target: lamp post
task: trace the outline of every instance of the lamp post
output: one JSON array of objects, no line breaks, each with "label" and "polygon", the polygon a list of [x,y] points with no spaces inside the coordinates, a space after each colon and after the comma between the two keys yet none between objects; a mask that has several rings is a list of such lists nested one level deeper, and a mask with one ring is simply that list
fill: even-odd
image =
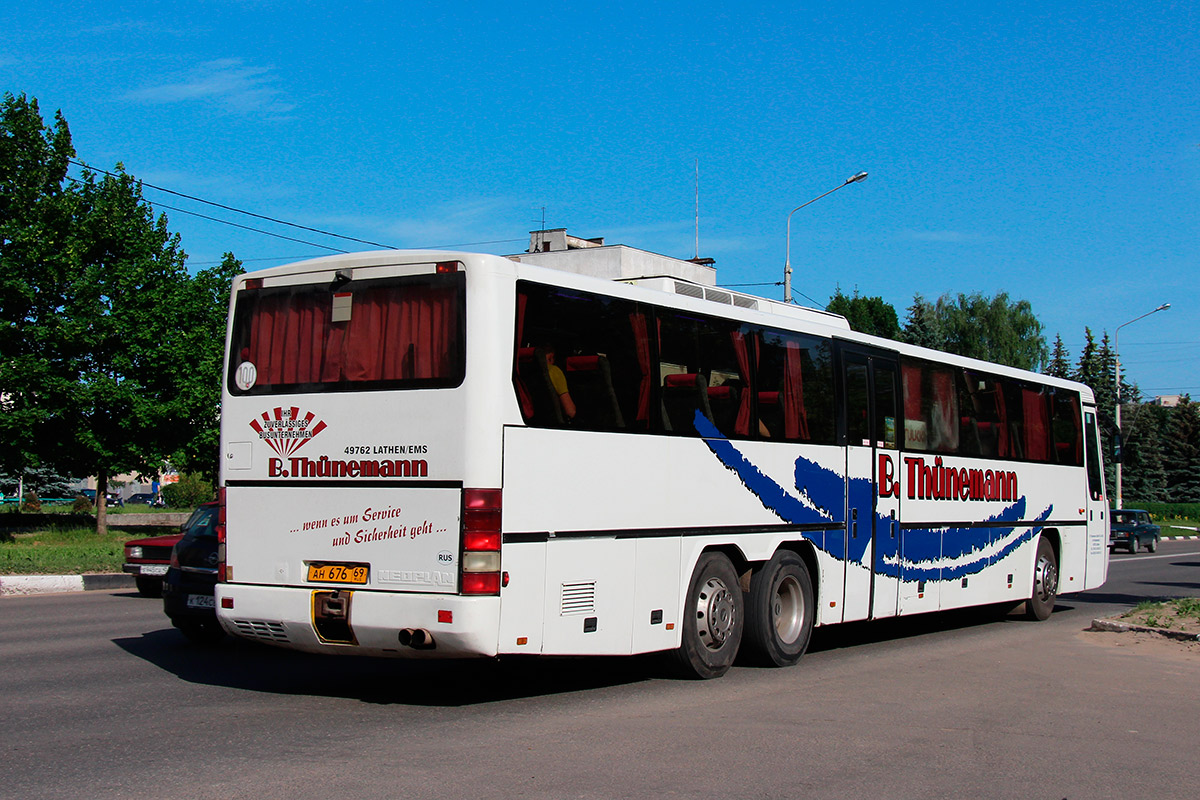
[{"label": "lamp post", "polygon": [[787,237],[784,276],[784,302],[792,303],[791,286],[791,278],[792,270],[790,264],[790,223],[792,215],[797,211],[849,184],[859,182],[867,178],[868,173],[864,171],[858,173],[847,179],[844,183],[793,209],[787,216]]},{"label": "lamp post", "polygon": [[1116,505],[1118,509],[1123,507],[1122,490],[1122,465],[1124,454],[1124,442],[1121,424],[1121,389],[1119,351],[1119,332],[1121,328],[1131,324],[1160,311],[1166,310],[1171,307],[1170,303],[1164,303],[1151,311],[1118,326],[1114,332],[1114,355],[1116,386],[1116,397],[1115,420],[1116,430],[1120,446],[1120,457],[1116,461]]}]

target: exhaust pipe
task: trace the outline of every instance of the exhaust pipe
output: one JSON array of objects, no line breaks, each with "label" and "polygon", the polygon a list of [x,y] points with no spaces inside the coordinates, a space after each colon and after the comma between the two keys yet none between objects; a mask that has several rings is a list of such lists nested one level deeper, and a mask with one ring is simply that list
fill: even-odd
[{"label": "exhaust pipe", "polygon": [[431,633],[428,630],[407,628],[399,630],[398,639],[400,645],[417,649],[434,649],[436,645]]}]

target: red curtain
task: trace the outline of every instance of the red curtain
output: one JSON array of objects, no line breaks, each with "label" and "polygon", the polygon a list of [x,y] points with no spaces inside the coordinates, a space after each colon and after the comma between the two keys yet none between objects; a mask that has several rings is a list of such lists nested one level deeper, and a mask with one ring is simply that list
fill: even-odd
[{"label": "red curtain", "polygon": [[807,440],[811,438],[809,432],[804,404],[802,370],[801,347],[798,341],[785,341],[785,377],[783,389],[785,438],[791,440],[796,439]]},{"label": "red curtain", "polygon": [[922,371],[919,365],[905,363],[901,364],[905,418],[909,420],[918,421],[923,420],[922,407]]},{"label": "red curtain", "polygon": [[450,375],[457,346],[457,293],[454,287],[407,286],[370,288],[352,292],[350,321],[332,323],[333,294],[278,294],[261,297],[251,320],[248,358],[257,368],[260,383],[271,385],[439,378]]},{"label": "red curtain", "polygon": [[731,337],[735,353],[743,389],[735,422],[735,434],[744,436],[749,435],[751,411],[751,386],[748,353],[744,334],[739,331],[731,331]]},{"label": "red curtain", "polygon": [[1022,388],[1022,393],[1025,457],[1033,460],[1042,461],[1050,461],[1049,432],[1049,409],[1046,395],[1040,392]]}]

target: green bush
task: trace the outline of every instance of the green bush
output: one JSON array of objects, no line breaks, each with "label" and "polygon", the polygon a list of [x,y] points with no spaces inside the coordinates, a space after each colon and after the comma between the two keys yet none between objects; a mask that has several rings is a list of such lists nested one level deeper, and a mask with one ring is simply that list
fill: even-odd
[{"label": "green bush", "polygon": [[22,512],[32,512],[36,513],[41,512],[41,502],[36,492],[30,491],[26,491],[23,496],[21,507]]},{"label": "green bush", "polygon": [[166,506],[173,508],[192,508],[213,499],[215,495],[213,485],[197,473],[181,473],[178,482],[163,485],[162,491]]},{"label": "green bush", "polygon": [[70,509],[74,513],[83,513],[88,514],[92,513],[93,507],[91,501],[81,495],[75,498]]},{"label": "green bush", "polygon": [[1126,508],[1140,509],[1148,511],[1154,520],[1171,519],[1181,519],[1200,520],[1200,503],[1175,503],[1153,502],[1130,501],[1125,503]]}]

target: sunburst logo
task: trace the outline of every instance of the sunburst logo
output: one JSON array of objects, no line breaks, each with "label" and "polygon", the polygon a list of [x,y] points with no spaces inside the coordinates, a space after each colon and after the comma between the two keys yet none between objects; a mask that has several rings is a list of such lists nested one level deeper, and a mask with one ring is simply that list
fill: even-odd
[{"label": "sunburst logo", "polygon": [[316,419],[312,412],[303,412],[297,407],[276,407],[271,410],[262,413],[260,418],[252,419],[249,424],[266,444],[282,457],[287,457],[296,451],[327,427],[325,422]]}]

